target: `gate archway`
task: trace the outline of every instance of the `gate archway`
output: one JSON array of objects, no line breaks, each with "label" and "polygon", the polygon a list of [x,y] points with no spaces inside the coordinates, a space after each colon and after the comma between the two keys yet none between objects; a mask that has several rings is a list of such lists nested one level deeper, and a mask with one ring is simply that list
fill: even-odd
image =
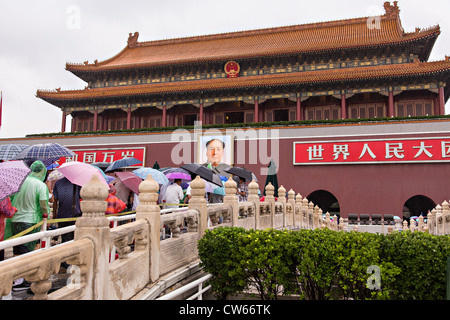
[{"label": "gate archway", "polygon": [[307,196],[308,201],[311,201],[321,209],[322,209],[323,213],[329,212],[331,216],[332,215],[337,214],[335,215],[340,216],[340,207],[339,202],[335,196],[331,193],[329,191],[323,190],[316,190]]},{"label": "gate archway", "polygon": [[403,218],[409,218],[413,216],[420,216],[421,214],[425,217],[430,209],[430,211],[437,206],[434,201],[428,197],[423,195],[416,195],[409,198],[405,203],[403,207]]}]

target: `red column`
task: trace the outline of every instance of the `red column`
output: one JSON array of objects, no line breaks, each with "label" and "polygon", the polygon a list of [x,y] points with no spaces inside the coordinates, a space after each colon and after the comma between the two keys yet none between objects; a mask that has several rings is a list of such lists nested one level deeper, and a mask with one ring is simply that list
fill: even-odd
[{"label": "red column", "polygon": [[130,106],[127,110],[127,129],[131,129],[131,108]]},{"label": "red column", "polygon": [[444,91],[444,87],[439,87],[439,115],[445,115],[445,100]]},{"label": "red column", "polygon": [[301,106],[301,98],[299,97],[297,97],[296,115],[296,119],[297,121],[301,121],[303,120]]},{"label": "red column", "polygon": [[347,115],[346,100],[345,94],[341,94],[341,118],[343,119],[347,119]]},{"label": "red column", "polygon": [[203,123],[204,111],[203,106],[203,102],[201,102],[200,105],[199,116],[199,120],[201,123],[202,125]]},{"label": "red column", "polygon": [[66,116],[67,116],[65,111],[63,111],[62,116],[62,122],[61,129],[61,133],[64,133],[66,130]]},{"label": "red column", "polygon": [[254,110],[254,121],[255,123],[259,122],[259,104],[258,99],[255,99]]},{"label": "red column", "polygon": [[162,123],[162,127],[166,127],[167,123],[167,114],[166,105],[163,105]]},{"label": "red column", "polygon": [[388,112],[387,116],[390,117],[394,117],[394,100],[393,91],[389,91],[389,99]]},{"label": "red column", "polygon": [[97,131],[98,127],[98,109],[95,109],[94,114],[93,127],[93,131]]}]

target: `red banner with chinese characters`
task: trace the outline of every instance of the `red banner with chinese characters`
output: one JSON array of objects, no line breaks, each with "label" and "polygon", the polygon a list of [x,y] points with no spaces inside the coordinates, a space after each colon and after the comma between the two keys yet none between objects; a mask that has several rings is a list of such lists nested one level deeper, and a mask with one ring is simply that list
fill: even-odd
[{"label": "red banner with chinese characters", "polygon": [[145,166],[145,148],[143,147],[141,148],[119,148],[97,149],[71,149],[75,154],[75,156],[66,158],[61,158],[58,162],[58,164],[62,164],[66,162],[73,161],[78,161],[87,163],[104,162],[112,162],[121,159],[125,157],[133,157],[143,162],[137,166]]},{"label": "red banner with chinese characters", "polygon": [[375,139],[359,140],[325,141],[303,142],[294,142],[294,165],[348,164],[360,164],[369,163],[373,164],[394,163],[450,162],[450,137],[443,138],[427,138],[421,139],[415,138],[411,139],[379,140]]}]

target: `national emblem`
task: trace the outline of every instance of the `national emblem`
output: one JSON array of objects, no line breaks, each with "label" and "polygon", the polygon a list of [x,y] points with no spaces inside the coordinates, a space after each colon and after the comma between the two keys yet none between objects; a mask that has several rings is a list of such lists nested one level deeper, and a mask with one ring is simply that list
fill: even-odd
[{"label": "national emblem", "polygon": [[240,67],[238,63],[234,61],[229,61],[225,64],[224,68],[225,72],[226,73],[228,78],[232,78],[240,76],[239,75]]}]

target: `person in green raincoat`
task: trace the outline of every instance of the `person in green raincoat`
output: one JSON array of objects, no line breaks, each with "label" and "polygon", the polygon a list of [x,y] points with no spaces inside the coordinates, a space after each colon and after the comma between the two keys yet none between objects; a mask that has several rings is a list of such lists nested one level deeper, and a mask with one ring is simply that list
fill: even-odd
[{"label": "person in green raincoat", "polygon": [[[29,174],[18,192],[10,197],[12,204],[17,210],[16,214],[9,221],[9,226],[5,232],[5,240],[7,232],[12,236],[13,236],[35,225],[41,221],[44,214],[49,214],[50,212],[48,201],[49,201],[49,191],[44,182],[47,172],[46,167],[42,161],[35,161],[30,167],[32,173]],[[14,246],[13,251],[14,255],[20,255],[34,250],[37,241],[33,241],[18,246]],[[36,228],[30,233],[38,232],[41,228]]]}]

